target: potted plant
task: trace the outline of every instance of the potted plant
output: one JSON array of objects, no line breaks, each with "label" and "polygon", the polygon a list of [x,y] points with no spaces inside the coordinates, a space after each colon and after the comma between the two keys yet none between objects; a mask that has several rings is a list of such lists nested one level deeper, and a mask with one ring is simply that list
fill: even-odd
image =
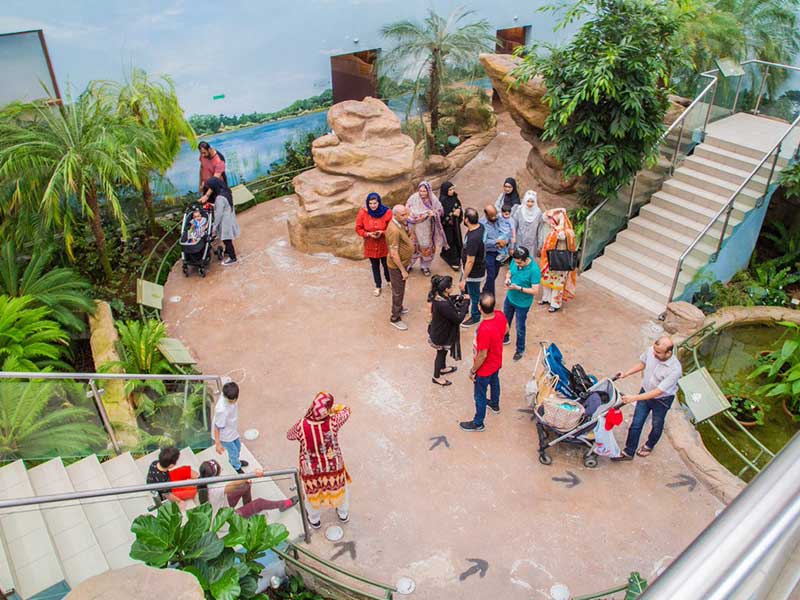
[{"label": "potted plant", "polygon": [[738,382],[733,382],[724,387],[724,393],[730,404],[730,411],[739,423],[746,427],[753,427],[763,425],[766,410],[770,407],[761,403],[757,400],[753,398],[753,392]]}]

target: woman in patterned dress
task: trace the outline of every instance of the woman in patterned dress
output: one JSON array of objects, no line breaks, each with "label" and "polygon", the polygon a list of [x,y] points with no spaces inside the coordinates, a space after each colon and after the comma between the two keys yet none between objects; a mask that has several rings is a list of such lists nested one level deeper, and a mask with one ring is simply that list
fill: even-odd
[{"label": "woman in patterned dress", "polygon": [[338,440],[338,432],[350,416],[350,408],[342,405],[334,405],[334,396],[325,392],[320,392],[315,398],[305,417],[296,423],[287,433],[287,439],[300,441],[299,461],[301,477],[306,498],[306,508],[310,525],[318,529],[321,525],[321,512],[323,508],[335,508],[340,522],[349,521],[349,492],[347,484],[350,480],[343,459]]},{"label": "woman in patterned dress", "polygon": [[412,267],[419,259],[423,275],[430,276],[430,268],[437,247],[446,250],[448,246],[442,224],[442,218],[444,214],[443,207],[433,192],[429,182],[424,181],[419,184],[417,191],[407,200],[406,205],[409,211],[408,222],[414,243],[414,253],[412,257]]},{"label": "woman in patterned dress", "polygon": [[554,271],[550,270],[546,251],[554,249],[576,251],[576,238],[574,230],[564,208],[556,208],[545,212],[544,215],[550,230],[547,234],[541,250],[541,268],[542,276],[541,283],[543,290],[541,305],[550,304],[548,312],[553,313],[559,310],[563,303],[574,297],[576,282],[576,271]]}]

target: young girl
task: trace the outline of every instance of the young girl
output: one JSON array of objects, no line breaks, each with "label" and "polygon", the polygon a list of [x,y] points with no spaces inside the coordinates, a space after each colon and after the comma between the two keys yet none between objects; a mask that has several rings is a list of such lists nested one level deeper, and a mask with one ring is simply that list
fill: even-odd
[{"label": "young girl", "polygon": [[203,217],[200,211],[196,209],[193,213],[192,218],[189,224],[188,237],[190,242],[197,242],[205,235],[207,227],[207,219]]}]

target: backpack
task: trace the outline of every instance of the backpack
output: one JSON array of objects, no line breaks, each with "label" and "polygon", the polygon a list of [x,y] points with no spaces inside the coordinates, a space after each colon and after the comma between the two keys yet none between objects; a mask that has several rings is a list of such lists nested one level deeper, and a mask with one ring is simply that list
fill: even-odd
[{"label": "backpack", "polygon": [[581,397],[586,395],[593,384],[593,382],[586,373],[582,365],[576,363],[572,368],[570,375],[570,386],[576,397]]}]

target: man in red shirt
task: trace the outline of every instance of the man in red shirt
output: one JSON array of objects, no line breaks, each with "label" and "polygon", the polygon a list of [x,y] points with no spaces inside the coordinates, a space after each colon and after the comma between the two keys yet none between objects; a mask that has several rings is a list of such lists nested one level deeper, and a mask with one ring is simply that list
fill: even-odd
[{"label": "man in red shirt", "polygon": [[[503,313],[495,310],[495,298],[493,294],[486,292],[481,294],[480,299],[481,322],[476,332],[474,344],[474,361],[470,376],[474,383],[474,397],[476,408],[476,412],[473,420],[459,423],[462,430],[473,432],[479,432],[485,430],[484,421],[487,406],[496,414],[500,412],[500,389],[499,372],[502,366],[503,339],[508,332],[508,325]],[[489,388],[491,399],[487,399],[487,388]]]},{"label": "man in red shirt", "polygon": [[203,195],[203,189],[206,181],[212,177],[216,177],[222,179],[227,186],[227,178],[225,172],[226,166],[224,156],[215,149],[211,147],[208,142],[201,141],[198,145],[200,156],[200,176],[199,193]]}]

